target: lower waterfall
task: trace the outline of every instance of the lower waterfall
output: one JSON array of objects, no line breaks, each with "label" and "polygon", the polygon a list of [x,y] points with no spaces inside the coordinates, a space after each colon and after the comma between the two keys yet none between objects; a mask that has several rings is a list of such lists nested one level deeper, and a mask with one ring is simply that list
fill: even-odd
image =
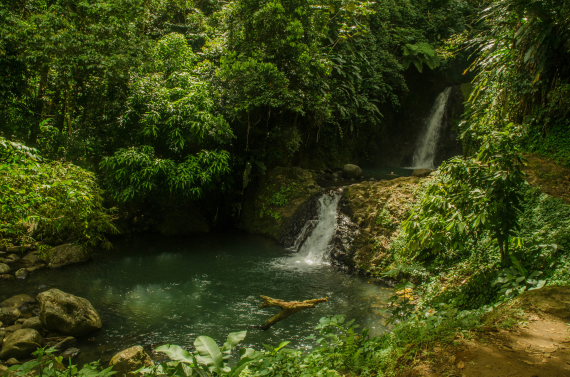
[{"label": "lower waterfall", "polygon": [[[317,265],[326,263],[331,250],[331,241],[335,234],[337,226],[337,219],[338,205],[342,194],[338,190],[323,194],[318,200],[318,212],[316,220],[309,220],[305,225],[299,234],[292,248],[293,251],[298,251],[294,259],[298,262],[304,262],[310,265]],[[309,234],[310,228],[312,230]]]}]

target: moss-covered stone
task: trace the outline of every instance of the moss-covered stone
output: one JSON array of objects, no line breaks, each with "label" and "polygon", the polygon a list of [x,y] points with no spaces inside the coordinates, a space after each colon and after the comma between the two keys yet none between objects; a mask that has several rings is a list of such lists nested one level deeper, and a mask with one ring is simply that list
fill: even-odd
[{"label": "moss-covered stone", "polygon": [[416,199],[421,177],[402,177],[392,180],[362,182],[345,187],[341,210],[346,213],[358,227],[360,231],[352,244],[350,253],[358,270],[374,273],[386,269],[392,261],[391,247],[392,243],[399,233],[399,224],[406,219],[412,206]]},{"label": "moss-covered stone", "polygon": [[251,233],[268,236],[276,240],[280,240],[297,214],[312,197],[321,191],[321,187],[317,184],[315,172],[296,167],[277,167],[266,174],[251,191],[246,194],[246,199],[243,207],[240,228]]}]

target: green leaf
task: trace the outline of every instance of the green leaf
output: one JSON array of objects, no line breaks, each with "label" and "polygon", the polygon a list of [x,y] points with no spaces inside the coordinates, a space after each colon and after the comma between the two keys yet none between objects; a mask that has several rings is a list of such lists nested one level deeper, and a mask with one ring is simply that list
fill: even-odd
[{"label": "green leaf", "polygon": [[218,373],[222,370],[223,366],[223,356],[221,351],[219,347],[216,343],[211,337],[205,336],[200,336],[195,340],[194,345],[198,354],[197,359],[198,363],[202,365],[207,366],[210,371]]},{"label": "green leaf", "polygon": [[245,331],[233,332],[228,334],[226,341],[222,347],[222,352],[227,353],[229,354],[234,347],[238,344],[244,340],[247,334],[247,331],[243,330]]},{"label": "green leaf", "polygon": [[182,361],[188,363],[193,363],[194,359],[192,354],[178,345],[166,344],[156,348],[155,352],[160,352],[166,354],[171,360],[178,361]]}]

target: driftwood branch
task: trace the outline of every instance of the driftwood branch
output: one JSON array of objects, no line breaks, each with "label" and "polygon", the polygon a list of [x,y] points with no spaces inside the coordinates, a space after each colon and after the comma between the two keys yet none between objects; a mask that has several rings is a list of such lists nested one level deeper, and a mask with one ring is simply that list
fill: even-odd
[{"label": "driftwood branch", "polygon": [[264,301],[261,307],[269,307],[273,306],[281,308],[281,311],[266,321],[260,328],[266,330],[276,323],[286,318],[299,311],[310,308],[314,308],[318,303],[326,302],[330,299],[328,297],[316,299],[301,301],[286,301],[265,296],[260,296]]}]

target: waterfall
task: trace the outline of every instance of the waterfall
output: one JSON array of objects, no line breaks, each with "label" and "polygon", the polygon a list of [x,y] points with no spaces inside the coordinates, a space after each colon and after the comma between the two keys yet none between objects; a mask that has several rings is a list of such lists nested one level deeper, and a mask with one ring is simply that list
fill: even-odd
[{"label": "waterfall", "polygon": [[415,168],[434,168],[440,132],[444,123],[443,120],[448,102],[452,89],[450,86],[438,95],[433,105],[429,116],[427,119],[424,130],[420,135],[417,141],[416,148],[414,153],[412,166]]},{"label": "waterfall", "polygon": [[[333,191],[322,195],[318,200],[318,212],[316,220],[309,220],[305,225],[299,234],[292,248],[291,249],[298,252],[295,258],[295,262],[304,262],[310,265],[316,265],[326,263],[327,258],[330,253],[330,243],[336,231],[337,225],[337,211],[341,193],[337,191]],[[311,228],[312,228],[311,234],[307,234]]]}]

